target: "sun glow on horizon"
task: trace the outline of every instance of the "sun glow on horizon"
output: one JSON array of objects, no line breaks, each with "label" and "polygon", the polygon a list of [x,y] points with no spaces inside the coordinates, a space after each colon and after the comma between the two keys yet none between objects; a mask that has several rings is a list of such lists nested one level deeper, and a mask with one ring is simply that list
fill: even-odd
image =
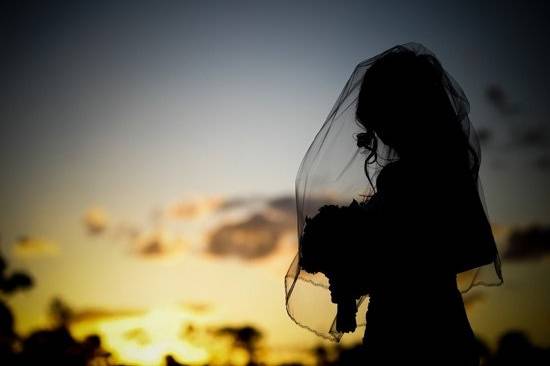
[{"label": "sun glow on horizon", "polygon": [[164,364],[164,356],[171,355],[179,361],[191,364],[203,364],[209,362],[214,349],[204,344],[189,341],[181,334],[186,325],[202,323],[209,315],[203,315],[199,316],[183,310],[175,305],[162,307],[154,308],[141,315],[132,316],[109,319],[100,319],[80,322],[71,326],[71,329],[78,338],[84,338],[87,334],[98,333],[104,342],[104,346],[110,350],[116,350],[113,354],[115,361],[151,365]]}]

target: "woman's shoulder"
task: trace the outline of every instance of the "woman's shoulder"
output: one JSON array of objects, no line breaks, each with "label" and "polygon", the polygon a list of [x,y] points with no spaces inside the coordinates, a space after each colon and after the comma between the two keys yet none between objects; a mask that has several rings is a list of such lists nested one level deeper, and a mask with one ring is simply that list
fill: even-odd
[{"label": "woman's shoulder", "polygon": [[429,190],[432,183],[430,178],[426,174],[410,164],[398,161],[395,161],[388,164],[382,168],[377,177],[376,182],[376,189],[384,205],[393,207],[398,206],[402,209],[406,207],[415,207],[422,203],[429,203],[426,201],[434,197]]},{"label": "woman's shoulder", "polygon": [[378,190],[384,190],[388,188],[397,184],[403,183],[402,180],[405,176],[406,168],[407,168],[404,164],[399,161],[394,161],[396,162],[391,162],[384,166],[379,172],[376,179],[376,185]]}]

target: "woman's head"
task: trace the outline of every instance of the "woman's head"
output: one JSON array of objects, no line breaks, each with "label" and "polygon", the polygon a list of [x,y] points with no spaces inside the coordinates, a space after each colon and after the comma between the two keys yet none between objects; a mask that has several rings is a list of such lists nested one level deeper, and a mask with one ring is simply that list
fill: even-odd
[{"label": "woman's head", "polygon": [[445,72],[436,58],[428,54],[418,54],[406,48],[395,48],[380,57],[367,69],[363,78],[357,104],[356,119],[366,131],[358,136],[357,145],[371,151],[376,149],[377,137],[396,152],[400,158],[421,159],[427,152],[444,147],[446,158],[451,154],[462,154],[468,150],[468,139],[461,127],[460,121],[455,112],[447,94]]}]

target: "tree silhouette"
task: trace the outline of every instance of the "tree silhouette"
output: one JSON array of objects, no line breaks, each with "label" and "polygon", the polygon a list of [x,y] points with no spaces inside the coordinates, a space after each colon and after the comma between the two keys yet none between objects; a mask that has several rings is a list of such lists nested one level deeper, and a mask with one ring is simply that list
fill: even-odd
[{"label": "tree silhouette", "polygon": [[[20,340],[14,329],[14,318],[11,310],[4,301],[0,298],[0,360],[4,361],[8,364],[15,363],[16,355],[15,349],[20,345]],[[0,251],[0,294],[5,296],[13,294],[18,291],[22,291],[30,289],[33,285],[33,281],[30,275],[26,273],[18,271],[12,272],[11,274],[7,272],[8,264]]]},{"label": "tree silhouette", "polygon": [[220,328],[216,333],[221,336],[230,336],[233,340],[233,348],[243,349],[247,353],[249,361],[246,365],[250,366],[259,365],[257,355],[258,347],[263,335],[259,330],[252,326],[247,325],[240,327],[233,327],[229,326]]},{"label": "tree silhouette", "polygon": [[[49,312],[54,321],[54,328],[37,330],[24,339],[15,333],[13,313],[7,304],[0,299],[0,363],[4,366],[17,366],[47,364],[68,366],[110,365],[109,358],[110,354],[102,349],[100,337],[96,335],[90,335],[80,342],[73,338],[68,328],[68,323],[73,313],[68,305],[59,298],[55,298],[50,305]],[[35,282],[30,275],[21,271],[7,272],[8,264],[0,251],[0,294],[4,296],[12,295],[18,291],[30,290]]]},{"label": "tree silhouette", "polygon": [[56,325],[60,326],[64,326],[68,325],[74,313],[72,309],[70,308],[68,304],[61,299],[57,297],[50,302],[49,310],[49,314],[52,319]]}]

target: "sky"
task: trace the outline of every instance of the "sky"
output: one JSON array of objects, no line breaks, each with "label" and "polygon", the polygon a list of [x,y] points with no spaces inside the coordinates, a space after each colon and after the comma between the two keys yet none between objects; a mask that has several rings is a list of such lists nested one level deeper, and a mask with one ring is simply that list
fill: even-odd
[{"label": "sky", "polygon": [[[357,63],[395,45],[415,40],[431,49],[464,90],[470,102],[470,117],[483,142],[481,175],[488,212],[503,259],[504,286],[480,290],[468,308],[472,328],[493,343],[505,329],[525,329],[536,341],[550,346],[550,291],[548,287],[550,236],[550,95],[547,6],[541,2],[428,1],[248,2],[239,1],[109,2],[7,2],[1,7],[0,114],[0,221],[1,249],[13,268],[25,269],[37,280],[33,290],[9,297],[20,332],[26,332],[47,323],[47,305],[58,296],[83,314],[97,314],[74,325],[75,332],[97,331],[120,351],[121,360],[149,362],[172,346],[190,362],[204,357],[200,349],[186,350],[173,339],[158,341],[166,324],[191,322],[208,324],[251,323],[263,330],[272,349],[299,349],[321,340],[292,323],[284,308],[284,275],[297,250],[294,204],[294,180],[302,158]],[[126,328],[149,331],[147,347],[131,347]],[[363,334],[345,335],[344,342],[359,340]]]}]

